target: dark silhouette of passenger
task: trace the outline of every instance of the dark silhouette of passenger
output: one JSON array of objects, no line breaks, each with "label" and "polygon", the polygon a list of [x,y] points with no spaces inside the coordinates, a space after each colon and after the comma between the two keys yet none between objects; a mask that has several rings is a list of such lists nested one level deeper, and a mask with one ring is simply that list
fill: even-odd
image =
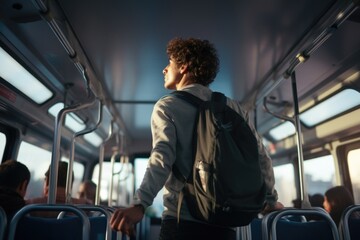
[{"label": "dark silhouette of passenger", "polygon": [[8,221],[9,222],[14,214],[25,205],[24,197],[26,193],[27,187],[30,180],[30,172],[28,168],[23,164],[17,161],[13,160],[5,160],[0,166],[0,205],[4,210],[7,215]]},{"label": "dark silhouette of passenger", "polygon": [[324,196],[322,194],[318,193],[311,195],[309,195],[309,200],[312,207],[319,207],[324,208],[323,205],[324,200]]}]

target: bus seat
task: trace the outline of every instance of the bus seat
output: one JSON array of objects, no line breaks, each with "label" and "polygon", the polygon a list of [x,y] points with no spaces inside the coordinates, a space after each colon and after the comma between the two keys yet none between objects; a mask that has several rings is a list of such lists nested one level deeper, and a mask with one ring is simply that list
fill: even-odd
[{"label": "bus seat", "polygon": [[254,218],[250,224],[251,232],[251,239],[254,240],[260,240],[262,239],[261,228],[262,219],[258,218]]},{"label": "bus seat", "polygon": [[[315,208],[309,209],[287,209],[281,210],[274,214],[271,225],[270,234],[272,240],[280,240],[287,239],[298,240],[303,239],[312,240],[327,240],[331,239],[338,240],[340,239],[338,230],[336,225],[329,215],[323,209]],[[298,221],[290,221],[282,217],[286,216],[290,216],[288,215],[295,216],[293,215],[314,216],[319,216],[323,220],[306,222]]]},{"label": "bus seat", "polygon": [[354,216],[354,213],[356,213],[360,211],[360,205],[352,205],[345,209],[342,216],[340,224],[341,234],[342,232],[343,239],[350,240],[356,239],[360,239],[360,219],[359,215]]},{"label": "bus seat", "polygon": [[[66,239],[68,240],[89,239],[90,223],[88,218],[83,211],[74,206],[68,205],[59,205],[37,204],[32,204],[24,207],[15,214],[9,225],[9,240],[18,239],[16,240],[31,239],[35,239],[39,240],[44,239],[61,240]],[[29,213],[34,211],[64,211],[73,213],[73,216],[59,219],[52,218],[36,217],[28,216]]]},{"label": "bus seat", "polygon": [[90,212],[88,211],[99,213],[103,216],[91,216],[89,217],[90,225],[90,240],[95,240],[102,239],[109,240],[113,239],[112,234],[112,232],[110,224],[111,212],[106,208],[102,206],[94,205],[77,205],[75,206],[86,212]]},{"label": "bus seat", "polygon": [[7,216],[5,212],[1,206],[0,208],[0,240],[4,239],[5,233],[7,226]]},{"label": "bus seat", "polygon": [[147,240],[148,237],[150,232],[151,218],[147,216],[145,214],[143,218],[136,226],[136,240]]}]

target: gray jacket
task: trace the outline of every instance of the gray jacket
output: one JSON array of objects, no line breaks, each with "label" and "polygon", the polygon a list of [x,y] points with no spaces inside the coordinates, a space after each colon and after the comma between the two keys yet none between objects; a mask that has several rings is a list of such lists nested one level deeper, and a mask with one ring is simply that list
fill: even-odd
[{"label": "gray jacket", "polygon": [[[183,187],[183,183],[178,180],[172,173],[172,166],[176,160],[180,171],[187,177],[190,173],[193,161],[191,157],[192,151],[192,140],[196,111],[194,107],[182,100],[172,96],[165,96],[156,103],[153,110],[151,120],[152,137],[153,141],[152,145],[153,147],[144,178],[139,188],[136,192],[133,200],[134,204],[141,203],[145,208],[151,205],[158,192],[164,187],[164,193],[163,197],[164,203],[164,208],[163,217],[168,216],[177,217],[177,206],[179,193]],[[260,162],[267,189],[267,202],[271,205],[275,204],[277,200],[277,194],[274,188],[274,175],[271,160],[259,136],[258,138],[260,158]],[[212,91],[209,88],[198,84],[192,84],[186,86],[180,90],[189,92],[204,100],[210,100]],[[227,105],[244,116],[248,121],[248,118],[239,103],[228,98]],[[183,201],[180,216],[181,219],[195,221],[188,211],[185,201]]]}]

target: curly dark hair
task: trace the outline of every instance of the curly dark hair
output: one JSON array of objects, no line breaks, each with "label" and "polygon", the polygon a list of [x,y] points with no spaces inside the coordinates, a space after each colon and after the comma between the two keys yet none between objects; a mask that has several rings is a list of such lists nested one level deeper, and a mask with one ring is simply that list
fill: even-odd
[{"label": "curly dark hair", "polygon": [[167,46],[167,52],[168,56],[174,60],[178,65],[187,64],[189,72],[192,73],[193,78],[192,80],[196,83],[206,86],[213,82],[219,70],[219,59],[215,47],[207,40],[203,40],[191,38],[188,39],[177,38],[170,40]]}]

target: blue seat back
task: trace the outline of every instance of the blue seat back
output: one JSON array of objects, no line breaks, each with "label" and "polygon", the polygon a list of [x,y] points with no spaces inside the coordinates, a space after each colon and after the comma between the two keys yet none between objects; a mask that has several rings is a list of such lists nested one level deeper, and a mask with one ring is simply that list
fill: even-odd
[{"label": "blue seat back", "polygon": [[262,238],[262,233],[261,224],[262,220],[258,218],[254,218],[256,219],[253,219],[250,225],[251,229],[251,239],[254,240],[261,240]]},{"label": "blue seat back", "polygon": [[7,226],[7,216],[4,210],[0,206],[0,240],[4,239],[5,233]]},{"label": "blue seat back", "polygon": [[15,237],[16,240],[23,240],[30,239],[45,240],[49,239],[54,240],[62,240],[66,239],[69,240],[73,240],[82,239],[82,224],[81,220],[77,217],[68,217],[60,219],[25,216],[19,221],[16,232]]},{"label": "blue seat back", "polygon": [[356,219],[349,219],[349,229],[350,239],[360,239],[360,219],[358,218]]},{"label": "blue seat back", "polygon": [[100,216],[98,217],[89,217],[90,225],[90,240],[97,240],[102,239],[100,240],[106,239],[107,222],[107,218],[104,216]]},{"label": "blue seat back", "polygon": [[277,240],[289,240],[287,239],[296,240],[327,240],[334,239],[331,228],[326,221],[318,221],[304,222],[290,221],[282,220],[278,222],[276,227],[277,235]]},{"label": "blue seat back", "polygon": [[360,205],[352,205],[347,208],[344,211],[341,218],[340,227],[341,230],[343,235],[343,238],[347,240],[360,239]]},{"label": "blue seat back", "polygon": [[[336,225],[328,213],[326,213],[323,209],[315,208],[310,209],[285,209],[278,212],[274,217],[271,224],[271,235],[273,240],[282,240],[289,239],[298,240],[302,239],[313,240],[329,240],[333,239],[338,240],[340,239],[339,233]],[[289,221],[289,219],[284,220],[282,217],[290,215],[293,216],[299,215],[300,216],[319,216],[323,220],[306,222],[298,221]]]}]

